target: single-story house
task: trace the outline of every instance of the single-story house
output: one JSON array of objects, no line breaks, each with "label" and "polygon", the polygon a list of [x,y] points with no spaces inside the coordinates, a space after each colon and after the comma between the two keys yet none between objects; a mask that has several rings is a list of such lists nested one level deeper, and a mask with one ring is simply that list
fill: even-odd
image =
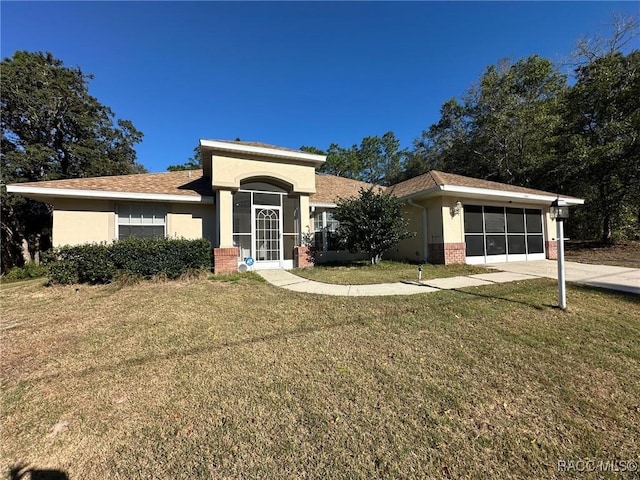
[{"label": "single-story house", "polygon": [[[212,241],[215,272],[236,271],[251,257],[255,269],[288,268],[308,265],[303,238],[304,233],[314,234],[321,262],[342,259],[349,253],[335,251],[333,232],[337,225],[332,216],[338,198],[356,196],[361,188],[371,188],[370,184],[340,177],[315,173],[325,161],[325,156],[258,143],[232,141],[200,140],[203,170],[86,178],[13,184],[7,186],[7,191],[53,205],[53,246],[112,241],[130,236],[159,236],[190,238],[206,238]],[[435,263],[482,263],[544,259],[556,257],[555,221],[549,216],[549,206],[556,197],[553,193],[434,171],[388,187],[377,187],[405,201],[404,214],[416,236],[401,243],[385,257]],[[583,204],[583,199],[562,197],[570,205]]]}]

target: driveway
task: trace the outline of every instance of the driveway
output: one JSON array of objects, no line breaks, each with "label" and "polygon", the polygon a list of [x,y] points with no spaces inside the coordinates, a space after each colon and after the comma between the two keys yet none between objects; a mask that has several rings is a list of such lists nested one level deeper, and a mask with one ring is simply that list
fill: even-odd
[{"label": "driveway", "polygon": [[[572,262],[565,262],[565,276],[567,281],[593,286],[638,294],[640,296],[640,269],[601,265],[595,265]],[[504,271],[541,277],[557,278],[557,262],[552,260],[543,260],[541,261],[516,262],[492,264],[487,266]]]}]

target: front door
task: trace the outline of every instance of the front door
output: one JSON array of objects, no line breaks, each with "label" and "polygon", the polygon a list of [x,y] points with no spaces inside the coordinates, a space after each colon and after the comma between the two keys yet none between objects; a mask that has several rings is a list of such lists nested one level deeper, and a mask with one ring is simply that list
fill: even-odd
[{"label": "front door", "polygon": [[282,252],[282,227],[281,208],[273,206],[254,206],[253,211],[253,241],[252,249],[257,268],[281,268]]}]

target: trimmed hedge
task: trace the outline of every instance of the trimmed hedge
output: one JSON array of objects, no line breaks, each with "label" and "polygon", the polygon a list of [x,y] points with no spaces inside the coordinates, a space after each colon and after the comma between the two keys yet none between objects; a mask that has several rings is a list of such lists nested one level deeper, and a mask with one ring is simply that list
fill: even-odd
[{"label": "trimmed hedge", "polygon": [[189,271],[211,269],[211,243],[205,239],[190,240],[182,239],[148,238],[136,238],[132,237],[109,244],[88,244],[76,246],[65,246],[54,249],[47,253],[45,260],[49,266],[50,278],[53,283],[67,284],[80,283],[100,284],[111,282],[116,275],[124,274],[148,278],[159,275],[172,279],[177,278]]}]

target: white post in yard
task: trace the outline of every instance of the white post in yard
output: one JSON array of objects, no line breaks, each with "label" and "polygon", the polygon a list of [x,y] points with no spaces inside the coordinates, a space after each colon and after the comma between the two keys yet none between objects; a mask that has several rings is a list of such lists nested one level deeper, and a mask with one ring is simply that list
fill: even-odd
[{"label": "white post in yard", "polygon": [[559,306],[561,309],[566,310],[566,299],[565,276],[564,253],[564,244],[563,219],[559,218],[556,218],[557,232],[557,257],[558,279],[558,286],[559,290],[558,295]]}]

